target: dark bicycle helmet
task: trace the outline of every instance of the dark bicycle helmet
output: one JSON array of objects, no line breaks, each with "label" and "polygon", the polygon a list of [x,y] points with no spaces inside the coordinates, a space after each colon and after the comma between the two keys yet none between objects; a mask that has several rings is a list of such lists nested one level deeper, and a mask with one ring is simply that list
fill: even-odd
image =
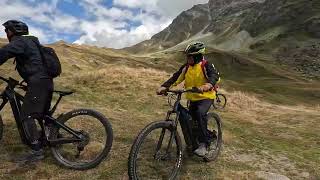
[{"label": "dark bicycle helmet", "polygon": [[16,20],[10,20],[6,22],[2,25],[7,29],[8,29],[16,35],[27,35],[29,33],[28,28],[28,26],[24,23],[20,21]]},{"label": "dark bicycle helmet", "polygon": [[186,47],[185,52],[188,56],[189,55],[204,54],[205,52],[205,47],[204,43],[200,42],[195,42],[190,44]]}]

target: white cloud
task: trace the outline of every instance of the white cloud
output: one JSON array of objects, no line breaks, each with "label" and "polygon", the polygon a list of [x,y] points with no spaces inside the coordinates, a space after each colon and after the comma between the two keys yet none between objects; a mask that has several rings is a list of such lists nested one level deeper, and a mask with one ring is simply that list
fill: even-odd
[{"label": "white cloud", "polygon": [[197,4],[201,4],[208,3],[208,0],[158,0],[157,3],[157,7],[161,14],[171,18],[174,18],[183,11],[189,9],[193,6]]},{"label": "white cloud", "polygon": [[75,43],[82,44],[90,44],[100,46],[104,46],[116,48],[120,48],[133,45],[140,42],[151,38],[151,36],[157,33],[169,25],[176,16],[184,10],[191,8],[195,4],[207,3],[208,0],[174,0],[176,1],[168,0],[150,0],[146,1],[136,0],[114,0],[113,3],[120,7],[132,8],[138,9],[139,7],[142,11],[134,15],[132,12],[127,9],[116,8],[114,7],[110,9],[103,7],[99,4],[101,1],[86,3],[86,8],[87,8],[98,17],[100,17],[99,21],[105,19],[101,18],[107,16],[114,20],[123,20],[127,19],[142,23],[139,26],[124,30],[120,30],[113,24],[111,26],[97,26],[98,22],[92,23],[88,23],[84,30],[86,33],[81,36]]},{"label": "white cloud", "polygon": [[31,36],[32,35],[33,35],[39,38],[39,40],[41,43],[45,43],[48,42],[49,38],[48,40],[49,36],[46,35],[46,34],[42,29],[31,26],[29,26],[29,32],[32,32]]},{"label": "white cloud", "polygon": [[117,5],[130,8],[139,8],[143,9],[148,12],[157,12],[161,14],[162,16],[170,18],[174,18],[175,17],[180,13],[185,10],[190,9],[193,5],[200,4],[208,3],[208,0],[146,0],[144,1],[140,0],[114,0],[114,4]]},{"label": "white cloud", "polygon": [[[40,2],[33,6],[33,5],[27,2],[20,0],[15,1],[0,1],[0,7],[7,7],[2,9],[0,12],[0,17],[1,23],[11,19],[24,20],[28,20],[28,22],[33,22],[32,24],[28,24],[29,26],[29,32],[34,35],[38,36],[41,41],[45,43],[52,39],[52,38],[56,39],[58,33],[62,31],[71,32],[77,29],[77,25],[80,20],[72,16],[65,14],[61,12],[56,8],[58,0],[54,0],[50,1]],[[0,37],[5,37],[5,33],[1,32]],[[45,31],[44,27],[48,28]],[[31,2],[33,0],[28,0]]]},{"label": "white cloud", "polygon": [[151,9],[154,9],[156,7],[157,1],[158,0],[115,0],[112,2],[116,5],[123,6],[123,7],[136,8]]},{"label": "white cloud", "polygon": [[[58,39],[66,36],[58,34],[82,34],[75,43],[96,45],[116,48],[120,48],[133,45],[141,41],[151,38],[151,36],[168,26],[173,19],[184,10],[191,8],[194,4],[205,3],[209,0],[144,0],[113,0],[113,7],[107,7],[102,4],[107,2],[103,0],[17,0],[13,1],[9,0],[0,0],[0,7],[7,7],[0,10],[0,21],[4,22],[9,19],[13,19],[28,20],[28,22],[32,22],[30,26],[30,32],[40,38],[43,42],[47,42]],[[77,3],[85,8],[84,14],[90,18],[84,19],[72,16],[58,9],[57,4],[61,1]],[[5,37],[4,33],[0,31],[0,37]]]},{"label": "white cloud", "polygon": [[101,19],[94,23],[88,22],[82,22],[81,28],[87,32],[78,39],[75,43],[80,44],[89,44],[93,45],[110,47],[115,48],[121,48],[133,45],[145,40],[152,38],[150,37],[166,27],[171,23],[171,20],[161,19],[157,19],[149,14],[145,13],[144,14],[140,14],[132,18],[132,20],[141,22],[141,25],[132,28],[126,29],[127,24],[124,22],[108,21]]}]

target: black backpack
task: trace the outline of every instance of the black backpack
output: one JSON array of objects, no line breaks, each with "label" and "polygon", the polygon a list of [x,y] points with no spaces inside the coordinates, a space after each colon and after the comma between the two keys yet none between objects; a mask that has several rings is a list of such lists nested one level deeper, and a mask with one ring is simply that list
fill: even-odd
[{"label": "black backpack", "polygon": [[38,48],[40,52],[42,60],[44,64],[49,76],[53,78],[54,78],[60,75],[62,71],[61,66],[60,60],[59,59],[54,49],[49,47],[42,46],[42,45],[35,41],[34,41]]}]

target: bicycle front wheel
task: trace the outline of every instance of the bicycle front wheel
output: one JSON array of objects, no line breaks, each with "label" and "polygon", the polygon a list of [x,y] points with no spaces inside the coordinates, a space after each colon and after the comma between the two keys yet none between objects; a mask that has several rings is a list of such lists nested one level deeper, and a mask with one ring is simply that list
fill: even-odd
[{"label": "bicycle front wheel", "polygon": [[[106,117],[100,113],[96,111],[87,109],[79,109],[67,113],[58,119],[59,122],[70,128],[78,134],[83,139],[79,142],[69,143],[56,145],[51,147],[52,152],[55,159],[61,164],[65,166],[73,169],[82,170],[93,168],[100,164],[103,159],[107,156],[111,148],[113,139],[113,133],[111,125]],[[50,140],[60,140],[68,138],[74,138],[74,136],[60,127],[53,127],[51,131]]]},{"label": "bicycle front wheel", "polygon": [[152,123],[147,126],[140,132],[132,146],[131,151],[129,156],[128,167],[128,172],[129,178],[134,180],[141,179],[175,179],[181,166],[182,156],[182,147],[180,138],[176,130],[173,126],[171,121],[161,121]]}]

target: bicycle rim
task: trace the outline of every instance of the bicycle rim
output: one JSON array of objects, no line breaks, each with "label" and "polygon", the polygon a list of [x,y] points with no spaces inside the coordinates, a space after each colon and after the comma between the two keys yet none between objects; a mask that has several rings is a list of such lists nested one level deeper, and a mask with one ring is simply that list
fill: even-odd
[{"label": "bicycle rim", "polygon": [[[155,124],[141,133],[133,146],[135,149],[133,154],[134,158],[133,163],[134,175],[132,179],[173,179],[176,177],[179,167],[180,169],[182,156],[180,139],[176,132],[168,126],[163,125],[159,124]],[[170,144],[170,138],[171,140],[171,147]]]},{"label": "bicycle rim", "polygon": [[217,114],[213,113],[209,113],[208,116],[208,125],[207,130],[208,128],[208,134],[210,134],[211,138],[211,140],[208,153],[204,158],[205,161],[212,161],[216,160],[220,153],[222,145],[222,126],[220,117]]},{"label": "bicycle rim", "polygon": [[[64,165],[71,168],[78,169],[87,169],[92,168],[99,164],[108,153],[110,151],[112,140],[110,143],[110,138],[112,139],[112,131],[111,126],[108,125],[103,117],[101,117],[101,114],[80,114],[67,118],[64,122],[64,124],[77,132],[80,136],[84,137],[84,141],[72,143],[58,145],[52,148],[53,153],[57,160]],[[54,138],[71,138],[74,136],[61,128],[55,130]]]}]

